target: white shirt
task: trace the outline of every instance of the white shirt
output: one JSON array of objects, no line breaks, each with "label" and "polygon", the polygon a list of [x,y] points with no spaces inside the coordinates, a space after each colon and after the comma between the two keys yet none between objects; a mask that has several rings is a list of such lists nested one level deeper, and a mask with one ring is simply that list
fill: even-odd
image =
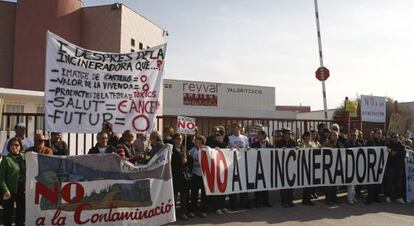
[{"label": "white shirt", "polygon": [[[28,148],[34,146],[33,140],[32,142],[29,138],[25,137],[22,141],[23,148],[22,149],[23,151]],[[5,141],[3,149],[2,156],[7,156],[9,153],[8,148],[7,150],[7,145],[8,143],[11,138],[10,138]]]},{"label": "white shirt", "polygon": [[233,135],[229,136],[229,144],[230,148],[248,148],[249,146],[249,141],[247,137],[243,135],[239,134],[241,135],[237,136]]},{"label": "white shirt", "polygon": [[99,151],[101,154],[105,154],[107,147],[101,148],[98,147]]}]

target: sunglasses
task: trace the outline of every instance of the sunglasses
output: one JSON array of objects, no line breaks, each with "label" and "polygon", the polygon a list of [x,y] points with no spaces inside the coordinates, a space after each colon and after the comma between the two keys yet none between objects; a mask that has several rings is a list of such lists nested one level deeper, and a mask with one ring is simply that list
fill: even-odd
[{"label": "sunglasses", "polygon": [[20,145],[18,144],[11,144],[12,147],[20,147]]},{"label": "sunglasses", "polygon": [[45,142],[47,140],[45,139],[42,139],[37,141],[41,142]]},{"label": "sunglasses", "polygon": [[223,136],[220,134],[215,134],[216,137]]}]

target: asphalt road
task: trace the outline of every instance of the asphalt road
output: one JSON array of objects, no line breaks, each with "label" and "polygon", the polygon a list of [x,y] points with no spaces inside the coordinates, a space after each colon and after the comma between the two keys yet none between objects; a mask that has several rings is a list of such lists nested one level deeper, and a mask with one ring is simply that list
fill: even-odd
[{"label": "asphalt road", "polygon": [[344,202],[343,203],[329,206],[324,204],[321,200],[316,202],[317,206],[303,206],[298,202],[295,207],[287,209],[275,204],[272,208],[258,208],[247,210],[243,210],[229,214],[219,215],[210,212],[206,219],[198,216],[187,221],[179,220],[171,225],[263,225],[317,225],[328,226],[349,225],[353,226],[360,225],[382,225],[386,226],[409,225],[414,225],[414,204],[382,203],[378,203],[367,205],[363,203],[359,203],[352,206]]}]

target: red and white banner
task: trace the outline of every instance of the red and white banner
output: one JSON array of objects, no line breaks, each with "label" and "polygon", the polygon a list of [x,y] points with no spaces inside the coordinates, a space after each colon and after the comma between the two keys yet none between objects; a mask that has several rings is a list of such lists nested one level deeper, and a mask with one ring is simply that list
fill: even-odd
[{"label": "red and white banner", "polygon": [[26,179],[26,225],[161,225],[176,221],[170,163],[172,146],[167,143],[146,165],[136,166],[114,154],[74,156],[54,156],[38,154],[31,152],[26,154],[27,172]]},{"label": "red and white banner", "polygon": [[148,133],[152,131],[160,104],[160,88],[165,60],[166,44],[161,45],[138,52],[126,53],[111,53],[88,50],[75,45],[48,31],[47,40],[45,83],[45,123],[47,131],[56,132],[85,133],[96,133],[101,131],[103,121],[108,121],[112,123],[114,132],[119,133],[129,130],[135,133]]},{"label": "red and white banner", "polygon": [[272,149],[268,148],[232,150],[228,149],[212,149],[208,147],[199,153],[200,165],[202,170],[205,189],[207,195],[218,195],[270,190],[321,186],[344,185],[373,184],[382,183],[388,152],[386,147],[376,147],[346,148],[334,149],[328,148],[316,149],[304,148],[298,149],[294,148],[290,149]]}]

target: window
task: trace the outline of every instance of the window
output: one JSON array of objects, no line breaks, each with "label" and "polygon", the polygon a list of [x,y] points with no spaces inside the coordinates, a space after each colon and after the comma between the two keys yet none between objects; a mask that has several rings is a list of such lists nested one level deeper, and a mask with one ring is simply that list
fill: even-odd
[{"label": "window", "polygon": [[[36,124],[35,126],[35,130],[37,131],[41,130],[42,132],[44,128],[44,116],[40,116],[35,119]],[[39,113],[44,114],[44,106],[42,105],[38,105],[36,108],[36,113]]]},{"label": "window", "polygon": [[131,49],[131,52],[135,52],[135,50],[133,49]]},{"label": "window", "polygon": [[149,49],[151,47],[148,46],[145,48]]},{"label": "window", "polygon": [[135,47],[135,40],[133,39],[131,39],[131,46]]},{"label": "window", "polygon": [[[20,104],[13,104],[9,103],[11,104],[4,104],[4,107],[3,112],[8,113],[24,113],[24,105]],[[10,116],[10,120],[9,129],[10,127],[12,131],[14,127],[17,123],[24,123],[24,117]],[[2,130],[6,130],[7,126],[7,117],[3,117],[1,121],[2,121],[2,127],[1,125]]]},{"label": "window", "polygon": [[139,49],[142,50],[143,48],[143,43],[140,42],[139,45]]}]

